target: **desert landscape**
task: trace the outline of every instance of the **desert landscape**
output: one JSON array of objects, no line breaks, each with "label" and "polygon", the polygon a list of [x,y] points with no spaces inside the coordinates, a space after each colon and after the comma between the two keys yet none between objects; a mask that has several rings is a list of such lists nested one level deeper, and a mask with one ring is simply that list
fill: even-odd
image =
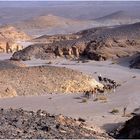
[{"label": "desert landscape", "polygon": [[80,139],[140,139],[140,46],[140,1],[84,1],[80,2],[76,1],[61,1],[57,2],[53,1],[1,1],[0,6],[0,96],[0,139]]}]

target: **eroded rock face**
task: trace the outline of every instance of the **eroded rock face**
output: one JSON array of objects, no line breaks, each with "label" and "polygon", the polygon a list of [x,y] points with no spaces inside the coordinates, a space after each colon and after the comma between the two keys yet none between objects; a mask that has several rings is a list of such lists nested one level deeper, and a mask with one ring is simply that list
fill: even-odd
[{"label": "eroded rock face", "polygon": [[23,47],[15,42],[19,41],[21,41],[30,40],[28,39],[32,38],[23,32],[19,30],[14,27],[10,26],[1,26],[0,29],[0,52],[3,53],[12,53],[22,50],[23,48]]},{"label": "eroded rock face", "polygon": [[22,50],[23,48],[21,45],[14,43],[10,41],[0,41],[0,52],[3,53],[12,53]]},{"label": "eroded rock face", "polygon": [[70,40],[66,38],[63,40],[58,41],[53,43],[49,43],[35,44],[30,46],[26,48],[22,51],[14,53],[12,57],[12,59],[19,60],[25,60],[29,58],[35,57],[36,58],[47,59],[50,57],[54,57],[54,58],[58,56],[63,57],[73,58],[86,57],[90,59],[99,61],[102,60],[111,59],[129,56],[133,55],[139,52],[140,52],[140,23],[135,23],[135,24],[119,26],[115,27],[109,27],[95,28],[82,31],[72,35],[74,36],[76,35],[80,37]]},{"label": "eroded rock face", "polygon": [[107,134],[103,132],[99,132],[98,130],[88,127],[85,123],[81,122],[76,119],[69,118],[62,115],[52,115],[48,113],[45,111],[39,110],[36,112],[30,111],[26,111],[22,109],[2,109],[1,107],[0,112],[0,138],[3,139],[112,139]]},{"label": "eroded rock face", "polygon": [[71,70],[71,69],[55,67],[47,66],[48,67],[41,66],[43,67],[34,67],[16,68],[6,69],[0,70],[0,84],[1,86],[5,85],[5,83],[10,86],[16,91],[18,96],[31,95],[41,95],[49,93],[75,93],[87,91],[95,91],[95,88],[99,87],[97,88],[103,89],[103,85],[99,83],[94,79],[77,71]]},{"label": "eroded rock face", "polygon": [[30,36],[29,36],[23,32],[19,30],[12,26],[1,26],[0,29],[0,39],[5,39],[13,41],[23,40],[27,40],[30,39]]}]

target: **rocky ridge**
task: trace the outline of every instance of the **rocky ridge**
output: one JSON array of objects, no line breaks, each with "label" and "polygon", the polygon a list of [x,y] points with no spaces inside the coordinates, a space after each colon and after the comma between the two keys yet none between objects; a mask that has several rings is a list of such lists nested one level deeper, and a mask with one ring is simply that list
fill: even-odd
[{"label": "rocky ridge", "polygon": [[[21,51],[14,53],[11,59],[16,60],[29,60],[35,57],[36,58],[46,59],[59,57],[76,58],[80,58],[82,57],[90,59],[99,61],[100,60],[115,59],[121,57],[130,56],[139,52],[140,50],[139,45],[140,47],[140,23],[134,23],[136,24],[125,25],[112,27],[108,27],[94,28],[86,30],[84,30],[75,34],[73,34],[73,37],[77,36],[77,38],[75,39],[70,40],[65,37],[65,35],[62,37],[66,38],[62,40],[61,39],[56,42],[51,39],[52,42],[55,42],[53,43],[39,43],[29,46]],[[55,35],[54,40],[56,40],[56,36]],[[49,42],[49,38],[48,41]]]}]

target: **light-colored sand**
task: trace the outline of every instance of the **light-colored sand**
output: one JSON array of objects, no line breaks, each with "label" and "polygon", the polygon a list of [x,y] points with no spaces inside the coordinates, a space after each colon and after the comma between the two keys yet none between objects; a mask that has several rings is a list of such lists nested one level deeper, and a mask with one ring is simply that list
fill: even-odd
[{"label": "light-colored sand", "polygon": [[[102,62],[97,62],[91,61],[87,63],[79,63],[70,61],[62,60],[61,63],[56,62],[52,60],[53,64],[51,65],[67,67],[69,68],[78,70],[89,74],[92,75],[97,78],[97,75],[101,74],[106,77],[113,79],[123,85],[117,89],[115,93],[112,93],[108,95],[108,99],[107,103],[95,102],[91,98],[88,102],[84,103],[80,103],[82,99],[76,99],[76,97],[81,97],[81,95],[79,94],[69,94],[71,95],[65,94],[67,95],[61,94],[55,94],[43,96],[29,97],[17,97],[9,99],[1,99],[0,102],[0,106],[3,107],[15,107],[13,108],[21,107],[30,110],[44,109],[51,113],[58,114],[63,114],[67,116],[70,116],[78,118],[79,117],[85,118],[90,125],[95,124],[104,128],[107,130],[110,130],[115,127],[118,123],[123,122],[130,118],[124,117],[122,117],[123,113],[123,108],[127,106],[127,113],[129,113],[135,108],[139,106],[140,100],[140,85],[139,87],[140,81],[140,70],[132,69],[130,69],[127,67],[116,64],[111,64],[111,62],[110,61]],[[50,61],[46,61],[32,60],[34,61],[30,61],[24,62],[29,66],[46,64],[46,63]],[[113,115],[109,113],[113,108],[115,108],[119,109],[119,113],[117,115]],[[134,79],[133,76],[137,76]]]}]

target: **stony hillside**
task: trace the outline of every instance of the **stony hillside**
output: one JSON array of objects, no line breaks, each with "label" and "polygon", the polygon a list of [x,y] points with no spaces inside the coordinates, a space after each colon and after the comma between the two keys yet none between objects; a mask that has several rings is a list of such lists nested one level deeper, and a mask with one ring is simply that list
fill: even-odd
[{"label": "stony hillside", "polygon": [[57,36],[58,41],[56,42],[52,40],[56,40],[56,36],[51,40],[51,41],[55,43],[45,43],[48,38],[48,42],[50,41],[47,36],[45,42],[39,43],[29,46],[23,50],[18,52],[14,53],[11,59],[18,60],[28,60],[34,58],[48,59],[49,58],[62,57],[75,58],[84,57],[88,58],[92,60],[99,60],[114,59],[127,56],[130,56],[139,52],[140,52],[140,23],[134,23],[136,24],[125,25],[112,27],[108,27],[94,28],[86,30],[84,30],[75,34],[73,34],[73,37],[77,36],[77,38],[71,40],[65,37],[68,35],[63,35],[64,39],[63,40],[59,39],[58,40],[59,36]]},{"label": "stony hillside", "polygon": [[122,139],[139,139],[140,137],[140,108],[139,108],[135,109],[135,110],[132,114],[134,115],[130,120],[126,121],[126,122],[122,128],[120,130],[118,136],[117,134],[117,138]]},{"label": "stony hillside", "polygon": [[62,115],[52,115],[48,113],[45,111],[39,110],[36,112],[30,111],[26,111],[22,109],[2,109],[1,107],[0,112],[0,138],[3,139],[112,139],[106,133],[102,132],[97,129],[88,127],[86,124],[77,119],[74,119],[66,117]]},{"label": "stony hillside", "polygon": [[65,68],[54,67],[48,66],[49,67],[45,67],[41,66],[43,67],[30,67],[7,69],[0,70],[0,85],[2,88],[0,92],[1,97],[21,96],[28,95],[41,95],[54,92],[55,93],[69,93],[89,91],[95,91],[93,90],[98,87],[103,89],[103,85],[97,82],[97,81],[90,77],[81,73],[80,72]]}]

